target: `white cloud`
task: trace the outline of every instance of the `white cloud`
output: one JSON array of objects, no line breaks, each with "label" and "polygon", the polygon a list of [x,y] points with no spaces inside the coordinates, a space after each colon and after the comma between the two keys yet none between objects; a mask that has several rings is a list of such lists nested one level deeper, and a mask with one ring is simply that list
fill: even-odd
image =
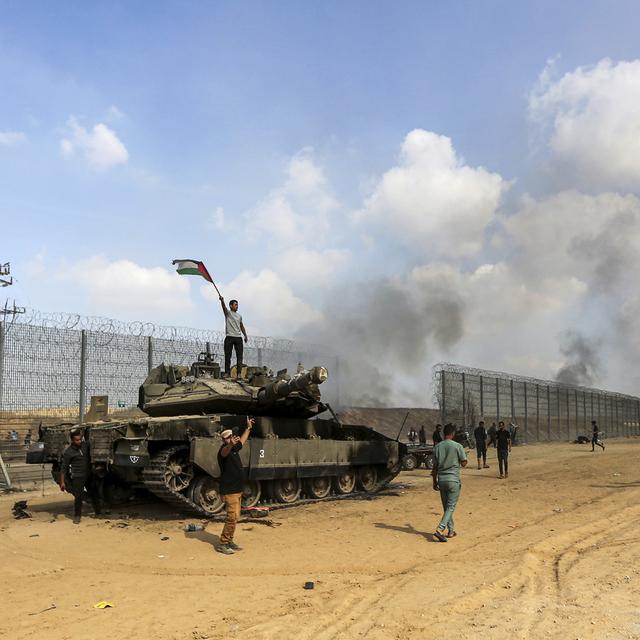
[{"label": "white cloud", "polygon": [[312,149],[305,148],[291,159],[288,165],[285,183],[280,187],[274,189],[252,209],[245,213],[248,237],[253,241],[264,239],[265,236],[280,246],[285,246],[302,241],[306,238],[312,238],[316,241],[327,233],[329,226],[329,215],[339,206],[329,189],[323,171],[315,163],[312,157]]},{"label": "white cloud", "polygon": [[141,318],[148,319],[150,313],[187,310],[193,307],[190,295],[190,287],[187,278],[160,267],[145,267],[127,259],[111,261],[101,255],[64,265],[54,273],[58,280],[71,283],[83,290],[92,312],[97,314],[108,315],[124,312],[129,316],[133,313],[139,313]]},{"label": "white cloud", "polygon": [[105,119],[110,122],[114,122],[123,119],[125,115],[117,106],[111,105],[108,109],[106,114]]},{"label": "white cloud", "polygon": [[[260,335],[271,335],[279,337],[289,337],[303,326],[323,320],[321,314],[309,304],[294,294],[286,281],[271,269],[263,269],[259,272],[243,271],[230,282],[218,286],[227,301],[234,298],[239,300],[239,310],[242,315],[245,326]],[[217,299],[217,295],[210,285],[201,287],[202,294],[209,299]]]},{"label": "white cloud", "polygon": [[574,183],[591,188],[640,189],[640,65],[640,60],[615,62],[604,58],[594,66],[580,67],[557,80],[553,81],[553,68],[546,68],[541,75],[537,87],[528,100],[530,117],[551,151],[555,175],[559,165],[562,175]]},{"label": "white cloud", "polygon": [[308,290],[318,290],[326,288],[347,265],[350,261],[352,256],[350,251],[345,249],[330,249],[318,250],[300,246],[285,251],[277,255],[272,261],[274,270],[290,284],[295,288],[302,288]]},{"label": "white cloud", "polygon": [[113,130],[103,123],[97,123],[90,132],[80,125],[75,117],[70,117],[67,123],[67,136],[59,141],[62,155],[69,156],[77,152],[82,154],[91,166],[97,169],[106,169],[119,164],[124,164],[128,162],[129,155],[125,146]]},{"label": "white cloud", "polygon": [[0,131],[0,146],[10,147],[19,145],[26,141],[26,136],[23,132],[15,131]]},{"label": "white cloud", "polygon": [[225,230],[226,226],[225,219],[225,212],[223,207],[217,207],[214,212],[211,216],[207,224],[208,228],[213,230],[220,231]]},{"label": "white cloud", "polygon": [[485,228],[494,215],[507,184],[499,174],[491,173],[482,167],[474,168],[468,166],[457,156],[450,139],[425,130],[415,129],[407,135],[402,146],[399,165],[387,171],[379,181],[356,218],[362,223],[375,223],[397,236],[408,245],[421,248],[435,255],[466,256],[475,254],[483,244]]}]

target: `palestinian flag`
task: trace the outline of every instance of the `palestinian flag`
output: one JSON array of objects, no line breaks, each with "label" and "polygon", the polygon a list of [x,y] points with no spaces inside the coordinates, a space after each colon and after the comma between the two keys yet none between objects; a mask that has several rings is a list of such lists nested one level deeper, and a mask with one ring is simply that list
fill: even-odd
[{"label": "palestinian flag", "polygon": [[176,266],[177,273],[184,275],[197,275],[201,276],[211,283],[214,283],[203,262],[189,259],[184,259],[182,260],[173,260],[172,264]]}]

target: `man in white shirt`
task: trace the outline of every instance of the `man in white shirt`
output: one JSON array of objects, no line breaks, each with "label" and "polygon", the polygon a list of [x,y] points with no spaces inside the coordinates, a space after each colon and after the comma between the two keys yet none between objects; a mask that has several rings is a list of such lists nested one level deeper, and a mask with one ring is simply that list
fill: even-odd
[{"label": "man in white shirt", "polygon": [[221,295],[219,298],[225,317],[225,339],[224,343],[225,373],[226,377],[230,376],[232,352],[235,348],[237,364],[237,376],[240,377],[242,368],[243,348],[243,335],[245,343],[249,340],[242,320],[242,316],[238,313],[238,300],[231,300],[227,309],[224,299]]}]

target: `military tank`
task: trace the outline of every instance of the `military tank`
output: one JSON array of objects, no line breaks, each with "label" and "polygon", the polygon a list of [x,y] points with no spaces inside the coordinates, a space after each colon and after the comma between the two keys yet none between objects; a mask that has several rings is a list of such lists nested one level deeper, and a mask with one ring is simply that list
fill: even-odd
[{"label": "military tank", "polygon": [[204,516],[213,516],[222,510],[223,504],[218,491],[219,468],[217,458],[223,429],[231,429],[240,435],[248,417],[253,415],[255,422],[251,437],[240,453],[246,476],[242,502],[245,509],[260,504],[285,505],[378,491],[399,473],[406,446],[366,426],[342,424],[329,405],[322,402],[319,387],[329,376],[325,367],[301,368],[291,376],[284,370],[274,373],[266,367],[245,367],[236,375],[226,378],[220,375],[220,365],[204,352],[190,368],[162,364],[151,371],[139,389],[140,417],[40,428],[38,441],[32,444],[27,454],[27,462],[37,464],[51,462],[54,481],[58,476],[62,454],[73,428],[81,428],[90,445],[91,461],[95,473],[104,479],[107,492],[114,496],[125,496],[139,488],[144,488],[178,509]]}]

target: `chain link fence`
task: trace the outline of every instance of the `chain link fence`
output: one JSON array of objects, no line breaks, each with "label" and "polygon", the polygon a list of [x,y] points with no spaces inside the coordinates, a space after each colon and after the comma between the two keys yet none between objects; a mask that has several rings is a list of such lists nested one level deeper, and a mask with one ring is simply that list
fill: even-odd
[{"label": "chain link fence", "polygon": [[511,374],[477,369],[452,364],[440,363],[434,367],[434,390],[441,417],[441,423],[452,422],[462,426],[475,426],[479,420],[484,420],[486,428],[494,421],[512,422],[520,427],[519,436],[528,442],[572,440],[581,435],[591,436],[591,420],[596,421],[602,434],[608,437],[626,437],[640,434],[640,398],[596,389],[567,385],[552,381],[516,376]]},{"label": "chain link fence", "polygon": [[[199,353],[207,351],[223,362],[224,333],[179,327],[156,326],[150,323],[125,323],[109,319],[65,314],[50,314],[31,312],[10,322],[0,321],[0,417],[41,416],[75,420],[82,416],[92,395],[109,395],[110,410],[137,405],[139,387],[151,369],[163,362],[178,365],[189,365],[196,360]],[[307,368],[316,365],[326,366],[331,373],[322,387],[323,400],[339,406],[340,392],[338,358],[319,345],[306,345],[287,340],[262,337],[250,337],[244,351],[243,361],[251,365],[268,366],[275,371],[287,368],[290,373],[295,372],[299,361]]]}]

